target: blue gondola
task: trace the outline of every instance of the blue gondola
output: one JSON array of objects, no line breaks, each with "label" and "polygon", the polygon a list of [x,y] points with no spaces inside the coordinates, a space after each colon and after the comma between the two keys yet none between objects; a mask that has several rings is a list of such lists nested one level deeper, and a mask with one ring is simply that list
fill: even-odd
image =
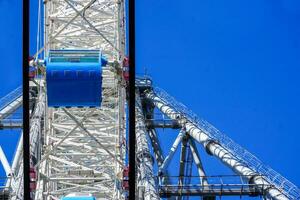
[{"label": "blue gondola", "polygon": [[46,73],[48,105],[50,107],[98,107],[101,105],[102,97],[102,66],[105,66],[107,62],[99,50],[50,50],[48,57],[46,60]]}]

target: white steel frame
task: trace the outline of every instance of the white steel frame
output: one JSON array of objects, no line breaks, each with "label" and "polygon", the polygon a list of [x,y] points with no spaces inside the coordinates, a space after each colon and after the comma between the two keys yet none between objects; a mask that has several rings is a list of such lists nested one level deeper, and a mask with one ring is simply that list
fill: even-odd
[{"label": "white steel frame", "polygon": [[44,0],[44,11],[44,46],[39,53],[44,49],[46,58],[50,49],[100,49],[109,62],[108,66],[103,67],[102,78],[102,104],[100,108],[45,108],[44,129],[40,138],[43,145],[41,155],[35,167],[38,171],[37,188],[35,194],[35,200],[48,199],[59,199],[67,194],[79,192],[92,193],[97,199],[125,199],[121,188],[123,167],[125,156],[125,92],[124,81],[117,72],[122,66],[125,48],[125,35],[124,0]]},{"label": "white steel frame", "polygon": [[[203,178],[200,183],[204,184],[203,188],[208,187],[208,180],[204,179],[206,177],[201,162],[200,158],[197,154],[196,149],[195,142],[200,143],[206,149],[207,153],[216,157],[235,172],[240,175],[248,179],[249,185],[253,185],[263,190],[265,198],[277,200],[298,199],[300,196],[299,189],[294,185],[277,173],[274,172],[275,175],[285,180],[279,184],[270,177],[268,173],[262,173],[248,162],[247,157],[239,157],[235,149],[231,149],[221,142],[228,138],[223,134],[219,133],[219,135],[212,135],[216,132],[211,131],[216,129],[210,125],[202,126],[197,123],[198,118],[190,117],[186,107],[177,101],[162,90],[157,88],[154,90],[148,90],[143,94],[148,101],[149,101],[164,114],[171,119],[176,121],[182,128],[169,153],[159,167],[159,172],[164,173],[178,146],[181,141],[183,144],[183,134],[187,134],[190,139],[192,148],[193,158],[197,167],[200,178]],[[265,166],[260,162],[261,169]],[[253,157],[255,157],[248,152],[247,153]],[[237,144],[233,143],[236,147]],[[246,150],[242,149],[245,153]]]}]

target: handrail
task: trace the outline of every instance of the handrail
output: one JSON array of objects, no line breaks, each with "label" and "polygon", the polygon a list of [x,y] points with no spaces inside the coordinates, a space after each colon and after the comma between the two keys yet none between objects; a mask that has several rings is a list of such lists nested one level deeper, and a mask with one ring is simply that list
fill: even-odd
[{"label": "handrail", "polygon": [[241,162],[257,173],[264,175],[267,180],[278,189],[280,190],[291,199],[300,199],[300,192],[299,188],[285,178],[277,172],[272,169],[268,166],[264,165],[260,160],[242,147],[236,143],[231,139],[202,118],[200,118],[184,105],[177,101],[163,90],[159,88],[155,88],[154,91],[158,97],[159,97],[167,104],[171,105],[178,113],[183,115],[193,124],[208,135],[211,138],[215,140],[224,148],[228,151]]},{"label": "handrail", "polygon": [[0,99],[0,110],[2,110],[4,108],[16,99],[20,97],[22,94],[22,86],[20,86],[5,96]]}]

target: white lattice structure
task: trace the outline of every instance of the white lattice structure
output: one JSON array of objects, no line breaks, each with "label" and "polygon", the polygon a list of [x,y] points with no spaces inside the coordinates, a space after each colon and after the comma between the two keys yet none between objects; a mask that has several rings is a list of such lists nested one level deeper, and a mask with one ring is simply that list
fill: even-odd
[{"label": "white lattice structure", "polygon": [[43,129],[40,136],[36,136],[36,141],[40,141],[43,145],[40,154],[36,151],[37,163],[33,163],[38,171],[37,186],[34,196],[36,200],[47,199],[59,199],[70,193],[81,192],[93,194],[98,199],[123,199],[121,183],[123,167],[125,156],[125,90],[122,78],[117,72],[121,65],[124,57],[125,45],[124,0],[74,0],[46,0],[44,6],[44,45],[45,57],[51,49],[100,49],[109,62],[107,66],[103,67],[102,76],[103,80],[102,89],[102,103],[100,108],[45,108],[45,113]]},{"label": "white lattice structure", "polygon": [[[247,196],[257,198],[261,197],[272,200],[296,200],[300,199],[300,192],[299,188],[269,167],[265,165],[253,155],[243,148],[234,142],[228,137],[204,120],[198,117],[190,110],[161,89],[152,87],[152,81],[150,77],[145,76],[136,78],[136,89],[140,92],[136,92],[136,121],[137,151],[137,155],[138,181],[137,190],[144,199],[152,195],[150,199],[168,198],[185,199],[189,199],[190,196],[199,197],[204,200],[215,200],[219,197]],[[205,153],[219,159],[223,164],[231,169],[234,175],[207,174],[198,148],[202,146]],[[163,152],[161,147],[167,142],[157,136],[157,128],[178,130],[178,134],[167,154]],[[180,154],[180,160],[176,162],[176,152]],[[157,162],[152,162],[151,157],[150,151]],[[192,175],[192,164],[197,171]],[[179,176],[168,173],[171,172],[175,173],[177,169]],[[152,164],[156,166],[158,170],[154,171]],[[206,167],[215,167],[210,165]]]},{"label": "white lattice structure", "polygon": [[45,33],[45,50],[46,54],[51,49],[101,49],[103,53],[110,61],[121,60],[121,58],[124,54],[125,46],[125,29],[124,6],[124,0],[46,0],[45,3],[44,27]]}]

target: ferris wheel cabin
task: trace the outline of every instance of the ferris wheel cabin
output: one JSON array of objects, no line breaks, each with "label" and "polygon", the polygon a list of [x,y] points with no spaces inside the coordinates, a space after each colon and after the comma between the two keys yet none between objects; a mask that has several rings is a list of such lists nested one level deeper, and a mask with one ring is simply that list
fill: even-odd
[{"label": "ferris wheel cabin", "polygon": [[100,107],[102,99],[102,67],[107,64],[107,60],[102,56],[101,51],[97,50],[50,50],[48,56],[45,60],[46,68],[46,74],[48,105],[50,107]]}]

